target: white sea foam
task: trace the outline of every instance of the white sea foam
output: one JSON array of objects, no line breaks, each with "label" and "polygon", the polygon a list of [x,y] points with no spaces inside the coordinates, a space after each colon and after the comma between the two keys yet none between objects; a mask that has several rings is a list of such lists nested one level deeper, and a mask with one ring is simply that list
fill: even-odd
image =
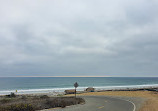
[{"label": "white sea foam", "polygon": [[[18,90],[18,94],[29,94],[44,93],[52,93],[63,92],[68,89],[74,89],[74,87],[68,87],[66,88],[56,88],[40,89],[20,89]],[[158,87],[158,84],[146,84],[142,85],[131,85],[115,86],[95,86],[93,87],[97,89],[95,90],[110,90],[119,89],[134,88],[143,88],[154,87]],[[4,95],[9,94],[12,92],[14,92],[17,90],[2,90],[4,91],[0,91],[0,95]],[[78,87],[77,90],[80,91],[84,91],[88,86],[86,87]]]},{"label": "white sea foam", "polygon": [[133,88],[145,88],[154,87],[158,87],[158,84],[147,84],[143,85],[131,85],[117,86],[98,86],[94,88],[99,89],[103,90],[102,89],[108,90],[119,89]]},{"label": "white sea foam", "polygon": [[[56,88],[42,89],[21,89],[17,90],[18,92],[18,94],[27,94],[40,93],[51,93],[60,92],[64,92],[66,90],[70,89],[74,89],[74,87],[70,87],[66,88]],[[4,95],[9,94],[12,92],[16,92],[16,90],[2,90],[4,91],[0,91],[0,95]],[[79,87],[78,90],[82,91],[83,90],[87,87]]]}]

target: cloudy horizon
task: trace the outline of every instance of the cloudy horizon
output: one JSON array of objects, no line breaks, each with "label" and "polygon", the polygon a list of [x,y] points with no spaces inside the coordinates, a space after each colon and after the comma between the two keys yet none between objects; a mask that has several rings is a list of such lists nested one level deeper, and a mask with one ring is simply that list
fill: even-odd
[{"label": "cloudy horizon", "polygon": [[158,29],[158,1],[156,0],[102,0],[98,1],[94,0],[34,0],[0,0],[0,62],[0,77],[3,76],[112,76],[123,77],[121,76],[132,77],[138,77],[158,76],[158,31],[155,29]]}]

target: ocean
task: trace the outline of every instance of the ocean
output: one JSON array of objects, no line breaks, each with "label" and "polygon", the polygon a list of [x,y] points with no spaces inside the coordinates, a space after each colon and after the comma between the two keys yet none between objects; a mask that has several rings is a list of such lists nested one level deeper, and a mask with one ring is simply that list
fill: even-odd
[{"label": "ocean", "polygon": [[76,82],[78,82],[79,86],[77,89],[77,90],[82,91],[86,89],[88,87],[93,87],[99,90],[108,89],[115,89],[134,88],[138,88],[149,87],[158,86],[158,77],[1,77],[0,80],[0,95],[11,94],[9,93],[14,92],[17,90],[19,94],[26,94],[39,93],[58,92],[64,92],[64,90],[69,89],[74,89],[73,84]]}]

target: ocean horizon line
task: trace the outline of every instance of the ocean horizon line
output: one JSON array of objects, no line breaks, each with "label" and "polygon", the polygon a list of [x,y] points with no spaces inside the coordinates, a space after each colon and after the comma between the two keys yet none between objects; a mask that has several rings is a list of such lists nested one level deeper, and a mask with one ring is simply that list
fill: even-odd
[{"label": "ocean horizon line", "polygon": [[1,77],[113,77],[111,76],[0,76]]},{"label": "ocean horizon line", "polygon": [[150,77],[148,78],[153,77],[158,77],[158,76],[0,76],[0,78],[1,78],[5,77],[3,78],[8,77],[14,77],[12,78],[17,77],[132,77],[130,78],[135,77],[148,77],[146,78]]}]

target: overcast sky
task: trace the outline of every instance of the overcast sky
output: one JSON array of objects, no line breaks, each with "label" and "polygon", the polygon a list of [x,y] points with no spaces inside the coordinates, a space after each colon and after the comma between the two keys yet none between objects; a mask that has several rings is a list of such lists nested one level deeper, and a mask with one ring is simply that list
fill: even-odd
[{"label": "overcast sky", "polygon": [[0,0],[0,76],[158,76],[158,0]]}]

